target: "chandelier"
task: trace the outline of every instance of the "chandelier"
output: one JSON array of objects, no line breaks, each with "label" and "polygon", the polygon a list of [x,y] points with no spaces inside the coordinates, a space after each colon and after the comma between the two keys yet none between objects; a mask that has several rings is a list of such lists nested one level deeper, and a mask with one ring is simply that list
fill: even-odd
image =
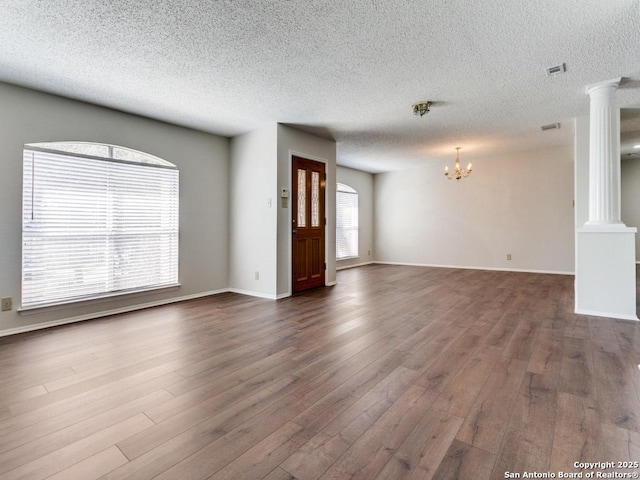
[{"label": "chandelier", "polygon": [[445,166],[444,174],[446,178],[450,180],[454,178],[457,180],[459,180],[464,177],[468,177],[472,172],[472,165],[470,162],[466,168],[467,169],[462,169],[460,165],[459,156],[459,151],[462,147],[456,147],[457,153],[455,165],[452,173],[450,175],[448,166]]}]

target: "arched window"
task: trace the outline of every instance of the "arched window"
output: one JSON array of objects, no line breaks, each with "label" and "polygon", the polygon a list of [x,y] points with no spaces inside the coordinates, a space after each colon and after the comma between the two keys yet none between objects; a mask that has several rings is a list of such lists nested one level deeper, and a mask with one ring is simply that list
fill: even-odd
[{"label": "arched window", "polygon": [[175,165],[154,156],[122,147],[97,143],[55,142],[26,144],[23,151],[23,203],[22,308],[32,308],[178,285],[178,204],[179,174]]},{"label": "arched window", "polygon": [[336,259],[339,260],[358,257],[358,194],[356,190],[349,186],[341,183],[337,183],[336,206]]}]

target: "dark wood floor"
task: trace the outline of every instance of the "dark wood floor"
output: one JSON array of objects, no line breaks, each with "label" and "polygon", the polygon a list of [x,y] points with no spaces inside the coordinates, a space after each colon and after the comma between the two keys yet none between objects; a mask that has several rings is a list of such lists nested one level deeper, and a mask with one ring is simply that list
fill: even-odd
[{"label": "dark wood floor", "polygon": [[574,469],[573,462],[640,461],[640,323],[573,315],[573,277],[568,276],[375,265],[338,272],[338,285],[276,302],[228,294],[58,328],[0,339],[0,479],[271,479],[499,479],[509,472],[600,471]]}]

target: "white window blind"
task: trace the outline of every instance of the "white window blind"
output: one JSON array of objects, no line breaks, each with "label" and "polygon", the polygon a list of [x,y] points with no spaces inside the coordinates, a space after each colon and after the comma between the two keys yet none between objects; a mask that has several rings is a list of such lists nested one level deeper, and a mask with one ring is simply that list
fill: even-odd
[{"label": "white window blind", "polygon": [[344,184],[337,183],[336,206],[336,260],[358,257],[358,195],[356,190]]},{"label": "white window blind", "polygon": [[[36,307],[101,297],[122,293],[170,286],[178,284],[178,207],[179,173],[175,166],[154,157],[147,161],[106,158],[72,152],[70,148],[61,148],[64,152],[27,145],[24,150],[23,167],[23,211],[22,308]],[[112,155],[119,147],[106,146]],[[83,151],[95,152],[95,148]]]}]

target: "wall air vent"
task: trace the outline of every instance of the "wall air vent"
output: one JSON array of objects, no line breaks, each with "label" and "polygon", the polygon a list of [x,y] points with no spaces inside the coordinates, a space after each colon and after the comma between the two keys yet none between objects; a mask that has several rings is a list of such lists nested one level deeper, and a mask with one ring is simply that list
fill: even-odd
[{"label": "wall air vent", "polygon": [[559,129],[561,125],[560,123],[552,123],[554,124],[550,124],[542,126],[541,129],[543,131],[555,129]]},{"label": "wall air vent", "polygon": [[567,64],[563,63],[561,64],[549,67],[546,70],[548,76],[552,76],[564,73],[566,72],[566,65]]}]

